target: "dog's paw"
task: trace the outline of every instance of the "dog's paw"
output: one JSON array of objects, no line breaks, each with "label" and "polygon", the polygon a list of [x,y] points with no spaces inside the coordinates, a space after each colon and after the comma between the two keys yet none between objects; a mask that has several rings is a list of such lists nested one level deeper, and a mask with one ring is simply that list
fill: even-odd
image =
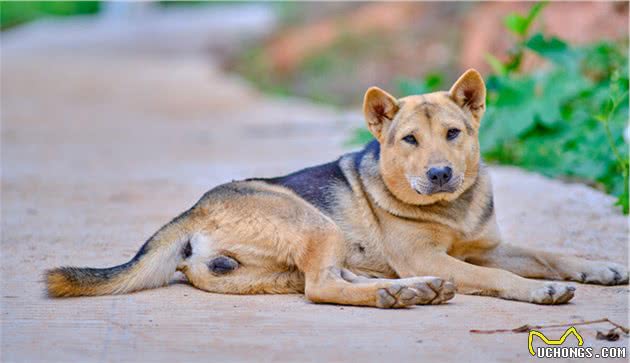
[{"label": "dog's paw", "polygon": [[584,270],[577,273],[573,276],[573,280],[585,283],[607,285],[617,285],[628,284],[629,277],[627,268],[619,264],[608,262],[591,262]]},{"label": "dog's paw", "polygon": [[540,287],[532,291],[530,295],[530,300],[532,303],[549,305],[554,304],[562,304],[566,303],[573,298],[575,290],[574,286],[566,284],[550,282],[551,283],[545,283]]},{"label": "dog's paw", "polygon": [[377,306],[381,308],[398,308],[412,305],[423,304],[440,304],[454,297],[455,292],[455,288],[453,284],[436,277],[421,277],[413,278],[403,279],[377,291]]}]

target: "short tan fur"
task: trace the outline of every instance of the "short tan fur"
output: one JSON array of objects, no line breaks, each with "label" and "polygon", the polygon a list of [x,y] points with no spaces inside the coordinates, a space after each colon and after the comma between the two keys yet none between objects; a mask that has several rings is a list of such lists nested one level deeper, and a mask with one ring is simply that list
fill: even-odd
[{"label": "short tan fur", "polygon": [[490,296],[542,304],[564,304],[573,298],[575,287],[564,283],[539,280],[567,280],[608,285],[628,283],[628,271],[625,266],[605,261],[591,261],[562,254],[552,254],[503,243],[497,227],[490,178],[480,159],[478,134],[485,109],[486,90],[482,77],[474,70],[467,70],[448,91],[407,97],[398,100],[376,86],[366,91],[363,108],[368,128],[376,139],[361,151],[344,155],[336,161],[277,178],[244,180],[221,185],[208,192],[190,209],[166,225],[150,238],[131,261],[119,266],[103,269],[63,267],[47,271],[47,289],[51,297],[116,294],[167,285],[176,270],[183,272],[193,286],[207,291],[230,294],[303,293],[313,302],[395,308],[418,304],[439,304],[451,299],[455,292]]}]

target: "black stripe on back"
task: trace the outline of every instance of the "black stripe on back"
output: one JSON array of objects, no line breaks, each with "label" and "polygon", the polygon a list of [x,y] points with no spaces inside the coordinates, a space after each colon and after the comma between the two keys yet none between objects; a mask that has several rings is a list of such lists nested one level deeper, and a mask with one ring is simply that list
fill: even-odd
[{"label": "black stripe on back", "polygon": [[274,178],[258,178],[248,179],[245,181],[263,181],[270,184],[283,186],[291,190],[304,199],[319,209],[328,214],[333,213],[335,202],[333,192],[333,186],[340,185],[350,188],[349,182],[345,177],[339,165],[339,160],[329,163],[303,169],[288,175]]}]

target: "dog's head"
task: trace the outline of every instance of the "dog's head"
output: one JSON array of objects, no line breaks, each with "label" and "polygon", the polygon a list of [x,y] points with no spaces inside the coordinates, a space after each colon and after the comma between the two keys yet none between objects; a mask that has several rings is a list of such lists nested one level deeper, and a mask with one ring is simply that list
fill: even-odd
[{"label": "dog's head", "polygon": [[450,201],[455,199],[471,186],[477,175],[479,163],[479,151],[478,132],[481,119],[485,110],[486,89],[482,78],[476,70],[468,70],[455,83],[448,92],[440,92],[406,97],[398,100],[379,88],[373,87],[366,91],[363,108],[368,128],[380,144],[380,171],[387,188],[399,199],[409,204],[429,204],[441,201]]}]

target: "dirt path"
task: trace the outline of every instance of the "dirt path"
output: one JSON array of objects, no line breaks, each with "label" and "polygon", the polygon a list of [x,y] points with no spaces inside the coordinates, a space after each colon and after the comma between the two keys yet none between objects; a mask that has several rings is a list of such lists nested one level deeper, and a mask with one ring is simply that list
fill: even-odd
[{"label": "dirt path", "polygon": [[[62,264],[105,266],[124,262],[160,226],[185,209],[213,185],[236,178],[275,175],[334,158],[342,152],[347,133],[361,120],[356,113],[331,110],[299,100],[275,100],[259,94],[234,76],[221,74],[200,48],[173,56],[150,33],[125,37],[124,47],[117,37],[88,38],[84,28],[79,33],[90,42],[71,42],[78,29],[55,28],[56,34],[68,34],[66,46],[49,47],[44,35],[54,27],[48,24],[2,40],[2,227],[1,286],[2,331],[1,362],[76,361],[118,362],[127,361],[192,361],[223,362],[236,360],[312,362],[333,361],[526,361],[530,359],[525,334],[472,335],[468,329],[513,328],[527,323],[548,324],[608,317],[628,326],[628,287],[579,286],[573,303],[565,306],[540,306],[480,297],[458,296],[446,305],[392,311],[310,304],[300,296],[232,296],[207,294],[182,283],[124,296],[51,300],[43,297],[42,270]],[[507,239],[519,244],[627,262],[627,220],[611,207],[611,198],[581,185],[568,185],[510,168],[493,168],[499,222]],[[602,346],[594,334],[606,325],[579,328],[587,346]],[[628,345],[627,337],[607,345]],[[239,24],[221,30],[232,35]],[[562,333],[558,329],[549,331],[551,338]]]}]

